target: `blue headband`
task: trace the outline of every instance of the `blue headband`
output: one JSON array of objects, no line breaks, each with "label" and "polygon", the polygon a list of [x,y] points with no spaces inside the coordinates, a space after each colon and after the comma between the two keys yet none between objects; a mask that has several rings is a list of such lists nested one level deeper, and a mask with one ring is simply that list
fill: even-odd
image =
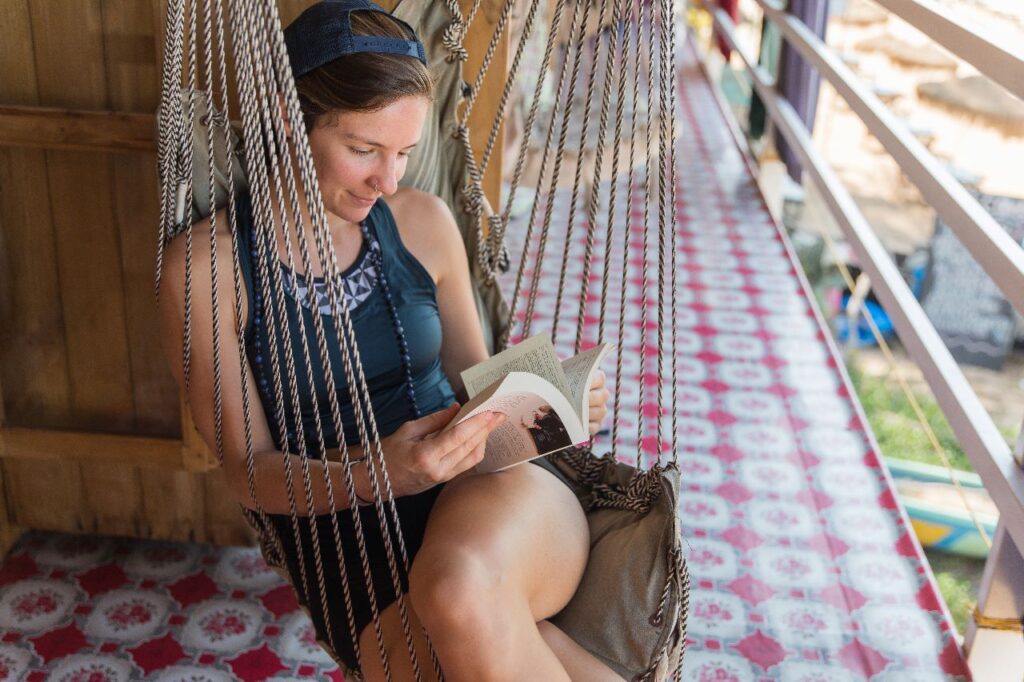
[{"label": "blue headband", "polygon": [[[424,48],[411,26],[395,17],[379,6],[367,0],[323,0],[304,11],[284,30],[285,40],[293,74],[296,79],[340,57],[358,53],[392,54],[410,56],[427,65]],[[353,11],[367,11],[383,13],[395,20],[409,31],[410,39],[370,36],[354,36],[351,29],[350,16]]]}]

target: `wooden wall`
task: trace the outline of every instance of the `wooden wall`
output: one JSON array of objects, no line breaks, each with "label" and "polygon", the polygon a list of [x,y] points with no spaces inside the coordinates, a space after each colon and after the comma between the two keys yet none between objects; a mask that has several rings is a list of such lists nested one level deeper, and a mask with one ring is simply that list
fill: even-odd
[{"label": "wooden wall", "polygon": [[[181,409],[180,397],[161,353],[153,291],[158,201],[153,115],[158,103],[165,0],[4,0],[0,17],[0,254],[0,475],[4,504],[0,506],[0,551],[6,548],[21,528],[121,534],[141,537],[186,539],[223,544],[251,542],[252,537]],[[475,41],[485,45],[497,16],[494,1],[474,27]],[[297,14],[311,0],[279,0],[284,22]],[[479,105],[475,113],[486,120],[488,107]]]}]

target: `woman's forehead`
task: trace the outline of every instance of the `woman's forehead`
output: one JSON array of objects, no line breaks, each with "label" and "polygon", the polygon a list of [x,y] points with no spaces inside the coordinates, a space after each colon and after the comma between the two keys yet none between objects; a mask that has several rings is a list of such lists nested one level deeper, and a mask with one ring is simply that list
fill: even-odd
[{"label": "woman's forehead", "polygon": [[331,134],[339,136],[348,141],[385,148],[402,149],[416,145],[420,138],[429,104],[426,98],[415,96],[407,96],[399,99],[378,110],[366,112],[339,112],[330,126]]}]

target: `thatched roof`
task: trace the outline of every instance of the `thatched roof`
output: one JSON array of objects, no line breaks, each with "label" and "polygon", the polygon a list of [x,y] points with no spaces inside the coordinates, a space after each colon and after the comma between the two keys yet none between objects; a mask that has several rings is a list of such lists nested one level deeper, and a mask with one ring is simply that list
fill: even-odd
[{"label": "thatched roof", "polygon": [[917,94],[924,100],[933,102],[954,111],[974,117],[985,123],[1002,129],[1007,133],[1020,135],[1024,134],[1024,102],[1012,96],[999,86],[982,76],[975,75],[967,77],[951,79],[943,82],[929,82],[918,85]]},{"label": "thatched roof", "polygon": [[957,61],[940,49],[930,44],[920,45],[912,45],[889,33],[885,33],[864,40],[855,45],[856,49],[865,52],[878,52],[884,54],[895,62],[914,67],[955,70],[957,66]]}]

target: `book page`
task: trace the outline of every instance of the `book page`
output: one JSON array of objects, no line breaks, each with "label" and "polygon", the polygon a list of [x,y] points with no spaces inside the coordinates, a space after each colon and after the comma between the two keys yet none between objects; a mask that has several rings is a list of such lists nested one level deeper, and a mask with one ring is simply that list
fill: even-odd
[{"label": "book page", "polygon": [[465,385],[468,397],[471,398],[511,372],[528,372],[539,376],[552,384],[572,403],[572,395],[568,388],[564,371],[549,337],[543,333],[532,337],[462,372],[461,376]]},{"label": "book page", "polygon": [[588,422],[589,410],[589,387],[593,373],[612,346],[607,343],[603,343],[562,362],[562,366],[565,373],[567,385],[571,396],[570,400],[580,420],[585,426]]},{"label": "book page", "polygon": [[508,420],[494,429],[487,439],[484,460],[475,468],[478,473],[496,471],[585,441],[589,436],[584,424],[579,423],[572,407],[561,393],[548,383],[529,373],[514,372],[470,400],[444,430],[451,428],[456,424],[484,411],[502,412]]}]

